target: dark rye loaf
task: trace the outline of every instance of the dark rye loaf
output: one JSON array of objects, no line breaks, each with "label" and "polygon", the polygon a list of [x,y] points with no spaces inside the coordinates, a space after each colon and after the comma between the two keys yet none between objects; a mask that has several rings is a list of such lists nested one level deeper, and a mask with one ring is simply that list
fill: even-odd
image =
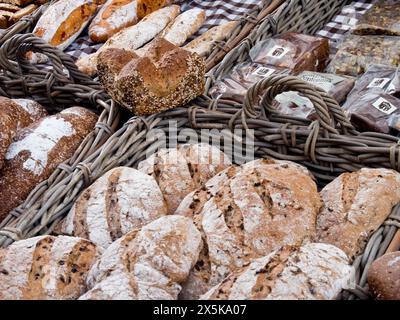
[{"label": "dark rye loaf", "polygon": [[44,118],[25,128],[18,131],[6,154],[4,167],[0,172],[0,222],[14,208],[20,205],[37,184],[48,178],[58,165],[71,157],[82,141],[90,132],[94,127],[97,120],[97,115],[86,109],[78,107],[74,107],[65,110],[58,114]]}]

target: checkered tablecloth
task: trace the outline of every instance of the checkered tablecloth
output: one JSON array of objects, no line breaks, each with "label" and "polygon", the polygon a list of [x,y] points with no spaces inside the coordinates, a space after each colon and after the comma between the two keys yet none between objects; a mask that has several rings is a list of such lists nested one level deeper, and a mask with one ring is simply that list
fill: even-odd
[{"label": "checkered tablecloth", "polygon": [[[181,0],[174,3],[181,5],[182,12],[193,8],[200,8],[206,11],[206,20],[204,24],[198,32],[198,35],[203,33],[210,28],[228,21],[237,20],[241,18],[247,12],[262,2],[259,0],[212,0]],[[75,59],[77,59],[88,54],[94,53],[100,48],[102,44],[94,44],[89,38],[87,34],[87,30],[85,30],[82,36],[77,39],[73,44],[68,47],[65,51]]]}]

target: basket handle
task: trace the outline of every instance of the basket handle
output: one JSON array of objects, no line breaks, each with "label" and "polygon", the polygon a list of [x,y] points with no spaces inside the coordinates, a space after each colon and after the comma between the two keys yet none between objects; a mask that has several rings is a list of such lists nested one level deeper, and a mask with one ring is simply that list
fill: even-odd
[{"label": "basket handle", "polygon": [[329,132],[338,134],[337,124],[339,124],[344,133],[355,130],[353,126],[347,118],[339,104],[323,90],[293,76],[279,75],[266,78],[253,85],[247,92],[244,103],[244,111],[247,117],[256,118],[260,116],[255,107],[259,103],[260,95],[264,95],[261,104],[262,107],[266,113],[274,111],[269,107],[276,96],[284,92],[291,91],[296,91],[301,93],[311,101],[316,111],[320,125]]}]

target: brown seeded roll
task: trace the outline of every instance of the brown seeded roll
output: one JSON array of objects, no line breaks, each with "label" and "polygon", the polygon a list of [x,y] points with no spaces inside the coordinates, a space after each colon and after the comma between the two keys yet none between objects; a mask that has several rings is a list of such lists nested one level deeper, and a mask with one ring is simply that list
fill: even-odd
[{"label": "brown seeded roll", "polygon": [[79,107],[74,107],[65,110],[55,115],[43,118],[29,126],[18,131],[12,143],[9,147],[5,157],[6,161],[0,175],[0,222],[14,208],[21,204],[36,185],[49,177],[59,164],[67,160],[71,157],[82,141],[91,131],[94,127],[97,120],[97,115],[87,109]]},{"label": "brown seeded roll", "polygon": [[400,251],[389,253],[384,255],[378,259],[374,261],[368,271],[368,279],[369,289],[372,294],[376,299],[383,300],[400,300]]},{"label": "brown seeded roll", "polygon": [[185,196],[196,189],[201,187],[211,178],[230,164],[230,161],[226,155],[217,148],[206,144],[196,144],[192,145],[181,145],[177,148],[168,149],[164,149],[138,164],[138,170],[154,177],[158,184],[166,202],[169,214],[173,214]]},{"label": "brown seeded roll", "polygon": [[42,300],[65,299],[76,299],[87,290],[85,281],[89,270],[94,263],[99,254],[95,245],[89,241],[78,238],[62,236],[57,237],[49,236],[39,236],[30,239],[18,241],[4,249],[0,249],[0,300],[8,299],[15,300]]},{"label": "brown seeded roll", "polygon": [[348,255],[351,260],[362,253],[371,234],[379,228],[390,214],[393,207],[400,202],[400,174],[394,170],[384,169],[374,169],[365,168],[353,173],[344,173],[324,188],[320,193],[323,201],[323,206],[318,216],[317,227],[317,232],[318,242],[329,243],[335,245],[343,250]]},{"label": "brown seeded roll", "polygon": [[17,130],[27,126],[43,117],[47,115],[47,113],[45,109],[37,103],[31,100],[21,99],[12,100],[5,97],[0,97],[0,170],[2,167],[4,162],[4,158],[8,148]]},{"label": "brown seeded roll", "polygon": [[202,233],[204,245],[197,263],[183,287],[180,298],[185,299],[196,299],[214,285],[218,283],[234,270],[245,265],[252,259],[264,256],[286,244],[299,245],[306,240],[311,239],[315,236],[316,218],[321,205],[316,185],[307,170],[301,166],[291,162],[262,159],[250,162],[240,167],[235,166],[227,169],[206,183],[205,187],[190,194],[183,201],[175,213],[192,217],[196,225]]}]

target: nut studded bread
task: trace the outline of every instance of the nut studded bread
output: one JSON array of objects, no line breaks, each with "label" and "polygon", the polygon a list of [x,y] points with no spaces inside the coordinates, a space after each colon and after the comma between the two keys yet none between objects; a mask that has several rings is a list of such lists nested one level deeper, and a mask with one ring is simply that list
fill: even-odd
[{"label": "nut studded bread", "polygon": [[[108,94],[126,108],[137,115],[146,115],[167,110],[176,107],[181,106],[200,95],[204,90],[204,86],[205,64],[203,59],[196,54],[175,46],[162,38],[157,38],[149,47],[143,57],[134,58],[125,65],[118,74],[109,75],[108,73],[103,73],[109,63],[114,64],[115,57],[109,54],[102,56],[103,52],[99,54],[97,67],[100,81],[105,87]],[[115,77],[115,83],[110,87],[105,86],[110,82],[103,80],[111,76]]]},{"label": "nut studded bread", "polygon": [[234,270],[245,265],[252,259],[264,256],[286,244],[296,245],[315,237],[316,217],[320,208],[320,200],[316,185],[306,169],[296,164],[284,161],[268,160],[261,159],[246,164],[240,167],[234,167],[227,169],[212,179],[204,188],[193,193],[183,200],[176,213],[192,217],[196,225],[202,233],[204,245],[197,263],[183,287],[180,297],[184,299],[196,299],[214,285],[218,283]]},{"label": "nut studded bread", "polygon": [[18,130],[29,125],[35,121],[47,115],[46,110],[41,106],[32,100],[20,99],[12,100],[5,97],[0,97],[0,170],[2,167],[4,162],[4,158],[8,148],[11,143],[13,138]]},{"label": "nut studded bread", "polygon": [[137,165],[139,170],[155,178],[160,188],[168,207],[168,213],[173,214],[185,196],[196,189],[199,188],[211,178],[230,164],[230,161],[226,155],[217,148],[206,144],[196,144],[192,145],[181,145],[174,149],[163,149]]},{"label": "nut studded bread", "polygon": [[368,271],[368,282],[370,291],[376,299],[383,300],[400,300],[400,251],[388,253],[373,262],[371,266]]},{"label": "nut studded bread", "polygon": [[18,241],[14,243],[5,249],[0,249],[0,300],[8,299],[19,300],[77,299],[82,294],[86,291],[86,277],[89,270],[99,254],[94,244],[84,239],[62,236],[57,237],[49,236],[39,236],[30,239]]},{"label": "nut studded bread", "polygon": [[65,110],[55,115],[43,118],[29,126],[18,131],[12,143],[9,147],[5,157],[6,161],[0,174],[0,221],[14,208],[21,204],[28,195],[37,184],[48,178],[57,166],[71,157],[82,141],[91,131],[94,127],[97,120],[97,115],[86,109],[78,107],[74,107]]},{"label": "nut studded bread", "polygon": [[234,272],[204,295],[200,299],[226,300],[230,299],[235,300],[331,300],[336,298],[342,289],[348,289],[352,283],[354,270],[349,264],[349,260],[345,253],[336,247],[331,245],[316,243],[310,243],[302,246],[285,246],[265,257],[256,259],[247,266]]},{"label": "nut studded bread", "polygon": [[106,249],[102,256],[96,263],[91,270],[88,277],[88,284],[93,288],[82,296],[80,300],[115,300],[119,299],[126,300],[151,300],[155,299],[164,300],[176,299],[181,288],[181,283],[185,281],[190,270],[196,261],[201,247],[201,236],[191,220],[180,216],[172,215],[159,218],[143,227],[139,232],[135,231],[129,233],[115,242]]},{"label": "nut studded bread", "polygon": [[352,259],[362,252],[371,234],[381,226],[391,212],[393,206],[400,202],[400,174],[392,170],[386,169],[372,169],[364,168],[356,172],[343,174],[325,187],[321,192],[321,196],[324,203],[318,218],[317,226],[318,242],[329,243],[335,245],[340,248]]},{"label": "nut studded bread", "polygon": [[100,247],[107,248],[111,243],[130,231],[139,229],[143,226],[167,213],[167,208],[160,190],[155,180],[151,177],[137,170],[126,167],[120,167],[111,170],[104,175],[88,188],[78,197],[64,223],[62,230],[66,234],[77,236],[88,239]]}]

